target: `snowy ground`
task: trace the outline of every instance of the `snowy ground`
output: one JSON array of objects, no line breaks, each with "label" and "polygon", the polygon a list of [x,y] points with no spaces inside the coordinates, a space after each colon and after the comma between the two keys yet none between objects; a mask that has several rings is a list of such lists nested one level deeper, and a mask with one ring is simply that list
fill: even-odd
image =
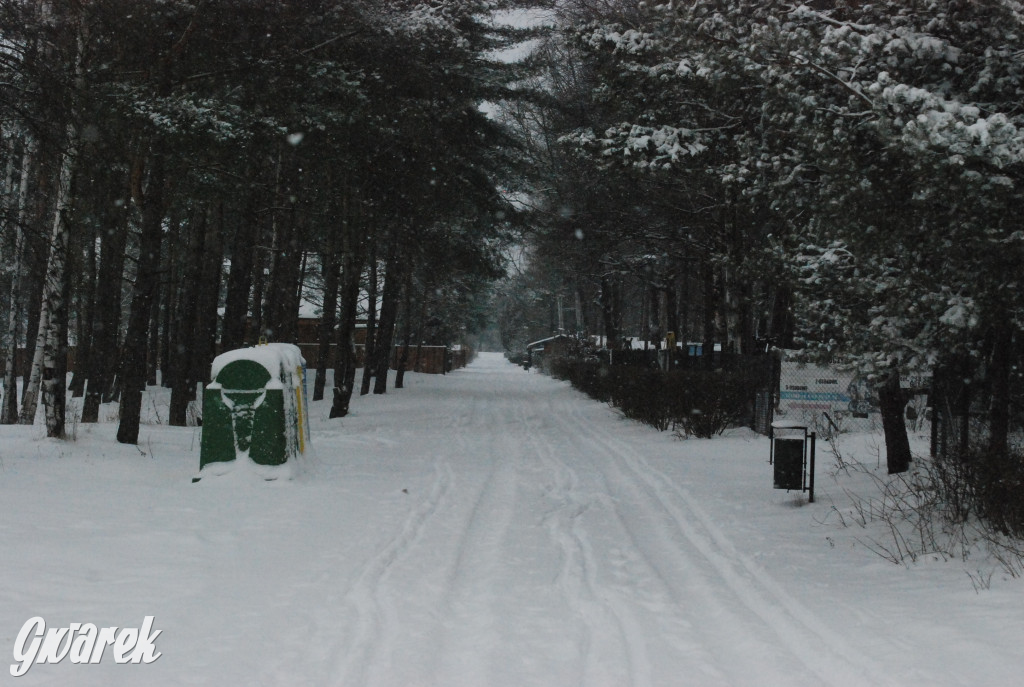
[{"label": "snowy ground", "polygon": [[[910,567],[895,566],[866,548],[874,536],[884,542],[884,525],[850,523],[850,491],[867,490],[872,481],[858,471],[836,475],[823,446],[815,505],[803,495],[772,490],[767,439],[746,432],[713,440],[682,440],[633,424],[561,383],[485,355],[468,368],[446,376],[412,375],[406,389],[355,400],[351,417],[328,421],[326,403],[313,404],[313,455],[301,479],[285,484],[230,478],[190,483],[198,467],[199,430],[146,424],[139,448],[115,444],[113,424],[78,426],[72,443],[46,440],[41,427],[0,427],[0,651],[11,664],[14,641],[25,620],[41,615],[51,628],[79,623],[138,627],[145,615],[154,615],[160,659],[149,665],[38,664],[17,680],[0,669],[0,685],[302,685],[467,687],[685,685],[1012,685],[1024,674],[1024,581],[1006,578],[990,560],[922,561]],[[857,457],[873,469],[878,458],[861,448]],[[147,408],[158,416],[165,400],[157,394]],[[991,586],[976,592],[979,575]]]}]

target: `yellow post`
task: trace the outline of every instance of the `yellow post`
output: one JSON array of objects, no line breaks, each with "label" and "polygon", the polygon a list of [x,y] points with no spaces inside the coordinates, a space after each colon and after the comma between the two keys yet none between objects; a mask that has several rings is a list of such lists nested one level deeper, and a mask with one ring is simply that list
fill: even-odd
[{"label": "yellow post", "polygon": [[295,386],[296,402],[298,426],[298,433],[299,449],[300,453],[304,453],[305,449],[305,424],[303,400],[303,387],[304,383],[302,366],[296,367],[296,378],[300,381]]}]

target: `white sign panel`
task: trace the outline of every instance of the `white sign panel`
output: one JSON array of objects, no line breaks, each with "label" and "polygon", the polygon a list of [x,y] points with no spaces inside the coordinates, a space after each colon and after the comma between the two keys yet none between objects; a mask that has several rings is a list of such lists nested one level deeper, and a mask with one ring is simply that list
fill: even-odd
[{"label": "white sign panel", "polygon": [[834,368],[783,360],[781,367],[779,402],[774,417],[790,421],[801,421],[812,427],[823,421],[822,413],[826,413],[837,423],[841,418],[848,426],[853,418],[870,424],[871,415],[878,412],[876,397],[865,380],[855,377],[852,372],[838,370]]}]

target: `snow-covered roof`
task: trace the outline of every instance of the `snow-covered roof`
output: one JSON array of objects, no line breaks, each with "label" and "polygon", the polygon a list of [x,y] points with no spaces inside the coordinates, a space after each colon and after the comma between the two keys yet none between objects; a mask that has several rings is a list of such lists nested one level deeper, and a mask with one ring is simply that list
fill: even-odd
[{"label": "snow-covered roof", "polygon": [[571,339],[571,337],[564,335],[557,335],[549,337],[527,344],[527,349],[531,349],[545,344],[552,341],[562,339]]}]

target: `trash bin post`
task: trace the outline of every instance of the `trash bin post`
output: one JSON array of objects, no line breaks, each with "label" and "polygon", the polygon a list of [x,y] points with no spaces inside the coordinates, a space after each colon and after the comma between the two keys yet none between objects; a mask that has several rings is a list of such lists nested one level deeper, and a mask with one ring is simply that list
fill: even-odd
[{"label": "trash bin post", "polygon": [[815,468],[816,438],[816,433],[811,431],[810,436],[809,478],[808,479],[809,503],[814,503],[814,490]]}]

